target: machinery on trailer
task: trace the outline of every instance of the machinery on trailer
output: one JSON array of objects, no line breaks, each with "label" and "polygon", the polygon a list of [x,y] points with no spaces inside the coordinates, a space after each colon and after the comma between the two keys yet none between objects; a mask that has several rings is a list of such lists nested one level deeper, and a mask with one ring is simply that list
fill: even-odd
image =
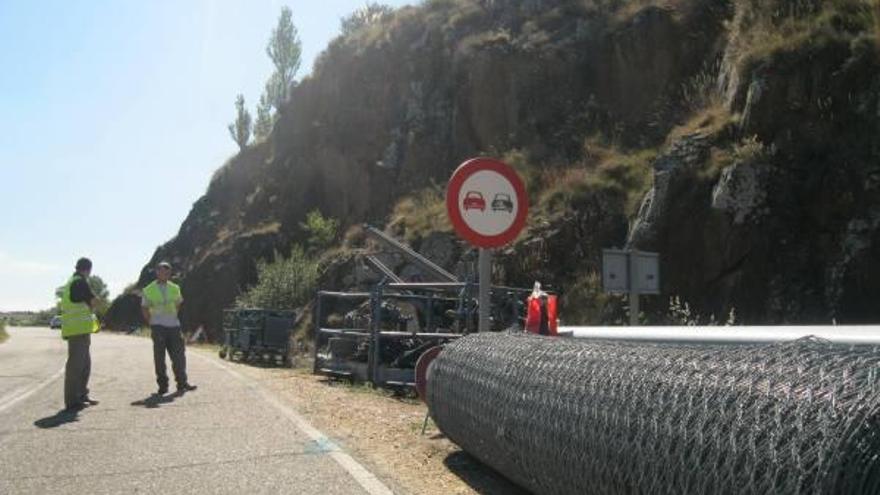
[{"label": "machinery on trailer", "polygon": [[[384,232],[366,225],[366,233],[392,253],[402,256],[415,265],[432,281],[408,282],[399,276],[376,255],[365,255],[365,263],[383,278],[370,292],[350,293],[324,291],[317,294],[314,322],[315,326],[314,373],[372,383],[378,386],[411,387],[415,385],[415,365],[420,356],[429,349],[477,331],[478,323],[477,283],[470,281],[463,281]],[[509,329],[521,329],[525,310],[524,302],[531,289],[503,287],[492,287],[491,296],[492,329],[498,331]]]},{"label": "machinery on trailer", "polygon": [[243,361],[260,360],[267,362],[273,362],[283,366],[290,366],[290,338],[295,319],[294,311],[262,309],[231,309],[224,311],[223,323],[224,327],[224,341],[218,356],[232,360],[238,358]]}]

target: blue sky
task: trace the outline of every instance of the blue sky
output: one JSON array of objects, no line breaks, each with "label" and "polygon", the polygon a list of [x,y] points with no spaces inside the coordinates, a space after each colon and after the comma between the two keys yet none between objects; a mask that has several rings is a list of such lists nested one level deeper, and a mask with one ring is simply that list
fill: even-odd
[{"label": "blue sky", "polygon": [[[261,0],[57,1],[3,0],[0,4],[0,203],[0,311],[49,308],[54,302],[54,288],[66,281],[78,256],[90,256],[95,264],[94,273],[104,278],[114,295],[134,280],[157,246],[174,236],[194,201],[205,192],[212,172],[237,150],[225,127],[234,117],[234,95],[242,93],[252,111],[272,68],[264,48],[283,4],[290,6],[303,44],[303,63],[299,78],[310,71],[314,58],[338,32],[340,17],[364,5],[364,0]],[[396,6],[418,2],[387,0],[381,3]]]}]

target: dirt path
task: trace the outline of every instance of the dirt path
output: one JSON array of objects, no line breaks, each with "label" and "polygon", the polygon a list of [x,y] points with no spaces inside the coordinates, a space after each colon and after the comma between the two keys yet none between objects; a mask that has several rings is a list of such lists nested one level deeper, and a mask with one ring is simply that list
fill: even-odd
[{"label": "dirt path", "polygon": [[396,489],[408,494],[499,494],[521,494],[525,493],[493,471],[473,459],[444,437],[430,420],[424,437],[421,431],[427,408],[416,399],[395,397],[389,393],[311,375],[309,369],[300,368],[294,369],[263,368],[235,363],[233,369],[256,380],[294,408],[383,479],[391,480]]}]

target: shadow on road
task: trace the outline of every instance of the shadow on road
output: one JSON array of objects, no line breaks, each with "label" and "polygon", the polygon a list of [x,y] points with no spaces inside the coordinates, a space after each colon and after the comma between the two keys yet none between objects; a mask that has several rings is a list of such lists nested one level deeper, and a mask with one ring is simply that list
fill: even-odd
[{"label": "shadow on road", "polygon": [[34,425],[39,428],[44,429],[56,428],[65,424],[75,422],[79,420],[77,412],[73,412],[62,410],[53,415],[40,419],[34,422]]},{"label": "shadow on road", "polygon": [[173,394],[165,395],[152,394],[146,398],[131,403],[130,405],[148,408],[158,408],[162,405],[172,403],[177,398],[181,396],[178,392]]},{"label": "shadow on road", "polygon": [[482,495],[528,495],[528,492],[519,487],[488,466],[484,464],[464,451],[459,451],[450,454],[444,459],[444,463],[448,469],[470,486],[476,492]]}]

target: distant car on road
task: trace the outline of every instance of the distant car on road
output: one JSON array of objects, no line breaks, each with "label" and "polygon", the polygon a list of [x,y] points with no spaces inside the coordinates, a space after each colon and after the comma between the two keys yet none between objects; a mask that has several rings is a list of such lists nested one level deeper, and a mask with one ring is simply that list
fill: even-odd
[{"label": "distant car on road", "polygon": [[55,316],[50,320],[49,325],[51,329],[61,329],[62,325],[61,317],[59,316]]},{"label": "distant car on road", "polygon": [[463,201],[463,206],[465,210],[477,209],[481,211],[485,211],[486,207],[486,202],[481,193],[476,191],[468,191]]},{"label": "distant car on road", "polygon": [[509,213],[513,212],[513,203],[510,196],[504,193],[497,193],[494,198],[491,205],[493,211],[505,211]]}]

